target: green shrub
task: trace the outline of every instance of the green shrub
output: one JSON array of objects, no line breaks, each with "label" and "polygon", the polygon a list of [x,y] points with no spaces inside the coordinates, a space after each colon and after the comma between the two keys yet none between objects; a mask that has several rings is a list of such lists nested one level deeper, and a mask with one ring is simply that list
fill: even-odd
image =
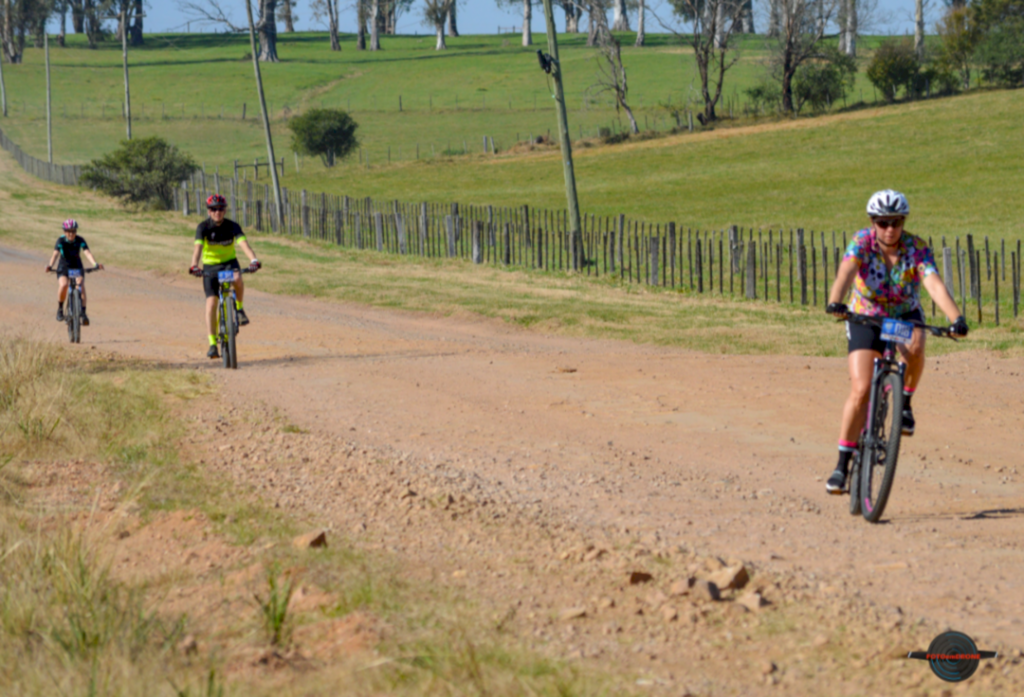
[{"label": "green shrub", "polygon": [[912,96],[915,91],[921,66],[915,53],[913,45],[909,39],[884,41],[875,53],[867,70],[867,76],[888,102],[895,101],[898,90],[902,87],[908,96]]},{"label": "green shrub", "polygon": [[150,137],[123,141],[118,149],[96,160],[85,166],[82,179],[83,183],[120,199],[126,204],[148,204],[168,208],[173,207],[173,189],[196,169],[196,164],[190,156],[159,137]]},{"label": "green shrub", "polygon": [[775,80],[764,79],[758,84],[753,87],[745,89],[744,92],[749,100],[754,112],[758,114],[767,113],[776,113],[780,111],[782,102],[782,94],[781,85]]},{"label": "green shrub", "polygon": [[804,106],[808,106],[817,113],[829,110],[833,104],[845,98],[854,85],[857,67],[855,58],[844,53],[833,47],[827,47],[820,58],[803,64],[796,71],[793,81],[794,106],[798,115]]},{"label": "green shrub", "polygon": [[343,159],[356,149],[359,143],[355,135],[358,125],[346,111],[335,109],[312,109],[304,114],[290,119],[288,124],[292,134],[292,149],[297,153],[320,157],[326,167],[331,167],[339,160]]}]

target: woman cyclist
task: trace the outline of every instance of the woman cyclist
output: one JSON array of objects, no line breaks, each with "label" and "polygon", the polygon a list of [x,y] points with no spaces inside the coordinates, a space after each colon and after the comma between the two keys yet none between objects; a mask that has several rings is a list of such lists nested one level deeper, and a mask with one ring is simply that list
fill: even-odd
[{"label": "woman cyclist", "polygon": [[[55,270],[58,277],[58,309],[56,315],[56,321],[61,322],[65,321],[64,310],[64,304],[69,288],[68,269],[83,270],[81,255],[85,255],[94,268],[102,269],[93,256],[84,238],[78,235],[78,224],[76,220],[68,218],[63,224],[64,234],[58,238],[49,262],[46,268],[46,273]],[[88,326],[90,322],[86,313],[86,301],[85,278],[84,273],[78,280],[77,284],[81,291],[82,306],[81,311],[81,322],[83,326]],[[52,268],[57,263],[56,269]]]},{"label": "woman cyclist", "polygon": [[[857,233],[848,246],[831,289],[826,312],[838,318],[846,318],[849,313],[923,322],[924,316],[919,298],[919,288],[923,284],[930,296],[952,323],[950,330],[955,336],[967,336],[967,323],[937,272],[932,252],[923,239],[904,230],[905,219],[909,212],[909,205],[904,194],[891,190],[874,193],[866,207],[872,226]],[[827,481],[826,490],[831,494],[841,494],[845,489],[850,459],[856,448],[858,436],[864,426],[875,358],[880,358],[885,346],[880,327],[847,322],[848,360],[851,388],[844,407],[840,431],[838,464]],[[910,402],[923,374],[925,359],[925,332],[917,327],[909,344],[899,344],[900,360],[906,363],[902,434],[912,436],[916,426]],[[843,303],[852,286],[852,307]]]}]

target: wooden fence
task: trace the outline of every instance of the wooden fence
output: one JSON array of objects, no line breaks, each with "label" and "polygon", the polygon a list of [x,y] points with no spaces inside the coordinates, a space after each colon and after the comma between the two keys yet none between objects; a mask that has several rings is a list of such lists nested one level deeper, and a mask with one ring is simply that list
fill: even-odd
[{"label": "wooden fence", "polygon": [[[346,247],[399,255],[466,259],[476,263],[550,271],[568,270],[573,264],[566,212],[541,209],[530,206],[506,207],[377,200],[282,189],[283,230],[279,230],[271,186],[198,173],[176,190],[176,209],[187,215],[205,212],[205,197],[217,190],[227,197],[235,218],[247,229],[302,237]],[[692,293],[824,307],[832,280],[848,241],[848,232],[741,228],[735,225],[719,230],[701,230],[670,223],[657,224],[619,216],[582,215],[582,273],[632,284],[688,290]],[[969,234],[950,243],[942,236],[939,247],[929,238],[942,277],[964,313],[999,324],[1001,312],[1018,316],[1021,284],[1021,242],[991,245],[988,236],[979,241]]]},{"label": "wooden fence", "polygon": [[59,165],[40,160],[27,154],[15,143],[11,140],[0,129],[0,147],[12,154],[20,166],[28,173],[38,178],[64,185],[79,185],[82,170],[82,165]]}]

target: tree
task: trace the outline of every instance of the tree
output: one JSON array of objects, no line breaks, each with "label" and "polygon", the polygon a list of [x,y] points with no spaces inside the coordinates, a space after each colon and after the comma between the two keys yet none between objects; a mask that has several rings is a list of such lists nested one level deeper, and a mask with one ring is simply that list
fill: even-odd
[{"label": "tree", "polygon": [[259,43],[259,61],[264,62],[279,62],[276,46],[277,33],[276,22],[276,9],[278,0],[259,0],[259,18],[255,25]]},{"label": "tree", "polygon": [[380,0],[370,0],[370,43],[369,50],[373,51],[377,51],[381,49],[380,45],[379,36],[380,26],[379,26],[381,14],[380,9]]},{"label": "tree", "polygon": [[721,98],[725,74],[739,60],[736,52],[731,50],[730,41],[732,35],[740,30],[744,3],[733,0],[670,0],[675,15],[691,24],[691,32],[683,34],[651,11],[661,26],[669,30],[683,43],[688,43],[693,50],[701,83],[701,95],[704,106],[702,115],[697,118],[707,124],[717,119],[716,106]]},{"label": "tree", "polygon": [[826,29],[836,15],[839,0],[780,0],[778,8],[778,33],[770,42],[771,55],[770,59],[774,76],[781,84],[782,108],[785,113],[794,113],[793,79],[797,71],[806,61],[826,58],[823,41],[826,37]]},{"label": "tree", "polygon": [[0,43],[2,43],[2,53],[9,63],[20,63],[24,53],[26,37],[30,35],[41,44],[43,28],[53,9],[52,2],[48,0],[0,0],[0,19],[2,23],[0,30]]},{"label": "tree", "polygon": [[613,13],[614,19],[611,29],[614,31],[628,31],[630,30],[626,5],[626,0],[612,0]]},{"label": "tree", "polygon": [[[337,161],[345,158],[358,147],[359,142],[355,134],[358,126],[348,113],[339,109],[313,109],[288,121],[288,126],[292,133],[292,149],[300,154],[320,157],[325,167],[333,167]],[[447,2],[452,0],[436,0]]]},{"label": "tree", "polygon": [[[616,111],[624,110],[630,122],[631,132],[635,134],[639,132],[637,123],[627,101],[628,95],[628,87],[626,70],[622,61],[620,44],[611,32],[605,29],[598,33],[598,70],[597,81],[590,91],[596,94],[611,92],[615,99]],[[604,13],[599,13],[596,18],[606,20]]]},{"label": "tree", "polygon": [[445,24],[455,0],[424,0],[424,5],[423,14],[424,22],[431,26],[435,29],[437,39],[435,49],[440,50],[446,49],[445,32]]},{"label": "tree", "polygon": [[369,0],[356,0],[358,30],[357,43],[357,50],[367,50],[366,37],[366,25],[370,15]]},{"label": "tree", "polygon": [[448,14],[448,36],[455,38],[459,37],[459,33],[457,25],[457,0],[453,0],[449,5]]},{"label": "tree", "polygon": [[173,206],[173,190],[196,169],[196,163],[190,156],[159,137],[124,140],[118,149],[86,165],[83,171],[82,181],[111,196],[120,198],[125,205],[140,205],[147,204],[168,208]]},{"label": "tree", "polygon": [[967,6],[952,6],[936,26],[941,41],[938,62],[940,67],[960,75],[962,88],[966,90],[970,87],[971,63],[979,38],[978,32]]},{"label": "tree", "polygon": [[851,57],[856,57],[856,40],[858,29],[858,9],[857,0],[841,0],[838,20],[840,28],[840,33],[839,50]]},{"label": "tree", "polygon": [[291,33],[295,32],[294,22],[298,21],[298,17],[293,15],[293,7],[297,4],[297,0],[278,0],[281,9],[279,10],[281,18],[284,23],[286,32]]},{"label": "tree", "polygon": [[885,40],[877,49],[867,69],[867,77],[883,96],[887,102],[895,101],[898,89],[902,87],[908,96],[914,93],[921,67],[913,45],[907,40]]},{"label": "tree", "polygon": [[797,71],[793,80],[795,109],[798,114],[807,105],[816,113],[824,112],[837,102],[845,98],[854,85],[857,68],[856,60],[836,47],[825,46],[822,58],[806,62]]},{"label": "tree", "polygon": [[1024,0],[976,0],[969,8],[979,35],[975,57],[983,65],[982,74],[985,79],[994,83],[1006,86],[1024,86]]},{"label": "tree", "polygon": [[319,21],[326,19],[330,38],[331,48],[332,51],[341,51],[339,32],[339,15],[338,0],[312,0],[310,7],[314,20]]},{"label": "tree", "polygon": [[582,15],[582,6],[575,0],[560,0],[560,5],[564,12],[565,16],[565,29],[566,33],[579,33],[579,20]]},{"label": "tree", "polygon": [[645,17],[646,11],[645,4],[645,0],[638,0],[638,28],[635,43],[635,47],[641,47],[645,45],[646,36],[645,33]]}]

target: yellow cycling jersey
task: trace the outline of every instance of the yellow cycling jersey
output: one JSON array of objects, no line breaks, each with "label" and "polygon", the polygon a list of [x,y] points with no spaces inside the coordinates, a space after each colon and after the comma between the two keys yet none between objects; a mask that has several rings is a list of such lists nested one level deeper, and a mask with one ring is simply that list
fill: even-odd
[{"label": "yellow cycling jersey", "polygon": [[212,220],[208,218],[197,226],[195,238],[195,244],[204,246],[201,259],[204,266],[223,264],[236,259],[235,243],[246,239],[241,228],[236,222],[226,219],[218,226]]}]

